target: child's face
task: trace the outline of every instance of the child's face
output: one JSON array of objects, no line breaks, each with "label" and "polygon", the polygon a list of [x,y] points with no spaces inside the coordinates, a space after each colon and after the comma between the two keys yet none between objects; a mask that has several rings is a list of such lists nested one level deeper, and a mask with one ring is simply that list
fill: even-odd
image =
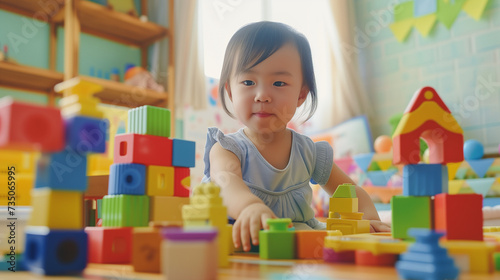
[{"label": "child's face", "polygon": [[248,71],[239,73],[232,73],[229,84],[226,84],[226,88],[233,105],[235,115],[245,126],[258,133],[267,133],[276,132],[285,129],[287,124],[293,117],[297,108],[304,102],[309,91],[307,87],[303,85],[303,80],[301,64],[299,53],[293,44],[288,43],[284,45],[272,55]]}]

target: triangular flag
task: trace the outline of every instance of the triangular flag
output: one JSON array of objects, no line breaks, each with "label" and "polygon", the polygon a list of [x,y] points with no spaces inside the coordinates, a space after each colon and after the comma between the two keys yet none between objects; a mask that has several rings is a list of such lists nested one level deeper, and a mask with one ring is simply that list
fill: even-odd
[{"label": "triangular flag", "polygon": [[494,160],[494,158],[485,158],[487,159],[471,160],[466,160],[469,165],[474,171],[479,178],[483,178],[487,171],[490,167],[492,164]]},{"label": "triangular flag", "polygon": [[466,168],[460,168],[456,171],[455,176],[455,178],[460,179],[465,179],[466,174],[468,169]]},{"label": "triangular flag", "polygon": [[415,19],[415,27],[423,37],[427,37],[430,32],[434,26],[437,19],[437,15],[435,14],[428,14],[430,15],[423,16]]},{"label": "triangular flag", "polygon": [[380,160],[376,161],[376,162],[380,168],[380,169],[384,171],[388,169],[392,166],[392,159],[387,159],[389,160]]},{"label": "triangular flag", "polygon": [[456,163],[449,163],[447,164],[448,172],[448,178],[449,180],[453,180],[454,179],[458,169],[461,166],[462,162],[458,162]]},{"label": "triangular flag", "polygon": [[374,155],[374,153],[369,153],[365,154],[360,154],[353,156],[353,158],[359,168],[364,172],[366,172],[369,166]]},{"label": "triangular flag", "polygon": [[395,168],[387,171],[370,171],[366,173],[373,186],[387,186],[388,181],[389,181],[394,174],[398,172]]},{"label": "triangular flag", "polygon": [[186,188],[189,189],[191,184],[190,177],[191,176],[188,176],[181,180],[181,185]]},{"label": "triangular flag", "polygon": [[401,42],[405,41],[405,40],[410,32],[412,27],[413,27],[415,19],[414,18],[411,18],[390,24],[390,28],[398,41]]},{"label": "triangular flag", "polygon": [[466,0],[456,0],[452,2],[447,3],[443,0],[438,0],[437,13],[437,19],[442,23],[449,29],[450,29],[456,19],[456,18],[460,12],[463,5]]},{"label": "triangular flag", "polygon": [[488,2],[488,0],[466,0],[462,8],[468,15],[476,20],[480,19],[485,9]]},{"label": "triangular flag", "polygon": [[358,183],[356,183],[360,186],[362,186],[366,180],[367,178],[367,177],[366,173],[361,173],[359,176]]},{"label": "triangular flag", "polygon": [[349,169],[352,164],[353,160],[351,157],[345,157],[343,158],[335,159],[334,161],[337,166],[343,171],[347,174],[349,174]]},{"label": "triangular flag", "polygon": [[493,184],[495,182],[496,178],[482,178],[480,179],[471,179],[465,180],[468,185],[473,189],[475,193],[480,194],[482,194],[484,198],[488,192]]},{"label": "triangular flag", "polygon": [[458,194],[464,183],[464,180],[450,180],[448,183],[448,193],[451,194]]}]

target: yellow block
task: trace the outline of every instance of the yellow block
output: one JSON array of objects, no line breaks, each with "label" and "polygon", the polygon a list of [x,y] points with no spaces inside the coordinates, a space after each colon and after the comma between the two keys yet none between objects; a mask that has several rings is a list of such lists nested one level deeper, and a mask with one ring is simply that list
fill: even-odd
[{"label": "yellow block", "polygon": [[83,225],[82,220],[83,199],[81,192],[73,191],[69,191],[53,190],[49,188],[37,188],[32,190],[31,194],[32,198],[32,213],[28,225],[33,226],[45,226],[54,229],[81,229]]},{"label": "yellow block", "polygon": [[[107,155],[103,154],[89,154],[87,158],[87,176],[94,176],[109,175],[110,166],[113,164],[113,160],[108,157]],[[109,150],[109,145],[108,148]]]},{"label": "yellow block", "polygon": [[150,165],[152,166],[147,166],[146,185],[146,194],[150,196],[174,196],[174,167],[156,166]]},{"label": "yellow block", "polygon": [[92,96],[96,93],[102,91],[103,87],[100,85],[92,82],[86,81],[78,76],[74,78],[70,79],[55,85],[54,90],[59,93],[63,93],[64,96],[68,96],[74,94],[86,96]]},{"label": "yellow block", "polygon": [[451,194],[458,194],[460,191],[463,185],[465,180],[452,180],[448,181],[448,193]]},{"label": "yellow block", "polygon": [[330,212],[339,213],[347,213],[358,212],[358,198],[343,198],[331,197],[330,199],[330,203],[329,208]]},{"label": "yellow block", "polygon": [[324,244],[325,248],[330,248],[338,252],[343,251],[366,250],[376,255],[381,254],[401,254],[407,251],[407,248],[410,243],[397,239],[393,239],[389,233],[368,233],[364,234],[360,234],[345,236],[333,236],[329,235],[325,238],[325,242]]},{"label": "yellow block", "polygon": [[36,162],[39,157],[39,153],[33,152],[27,152],[8,150],[0,150],[0,174],[7,174],[9,170],[8,168],[14,166],[16,170],[12,170],[17,174],[21,173],[34,174],[35,167]]},{"label": "yellow block", "polygon": [[[8,173],[0,173],[0,180],[5,186],[1,192],[0,190],[0,205],[7,206],[9,202],[13,202],[16,204],[11,204],[9,205],[22,206],[27,206],[31,205],[31,191],[33,187],[34,178],[32,174],[16,174],[13,180],[8,180],[9,178]],[[10,184],[9,186],[11,186],[12,190],[8,188],[8,181]]]},{"label": "yellow block", "polygon": [[150,196],[150,221],[156,222],[163,221],[182,222],[182,207],[189,204],[189,198],[185,197],[163,196]]},{"label": "yellow block", "polygon": [[375,161],[378,165],[382,171],[385,171],[389,169],[389,167],[393,166],[392,161],[392,159],[387,159],[389,160],[383,160]]},{"label": "yellow block", "polygon": [[343,235],[347,235],[365,233],[370,233],[370,220],[355,220],[345,219],[331,218],[327,218],[327,230],[340,230]]},{"label": "yellow block", "polygon": [[451,257],[459,257],[464,256],[468,257],[470,273],[489,273],[493,272],[493,254],[495,250],[495,245],[493,244],[481,241],[459,241],[449,240],[440,242],[440,245],[447,249]]},{"label": "yellow block", "polygon": [[102,119],[104,115],[103,112],[97,109],[97,104],[77,103],[76,103],[62,107],[61,108],[61,115],[65,117],[66,118],[68,118],[79,115]]}]

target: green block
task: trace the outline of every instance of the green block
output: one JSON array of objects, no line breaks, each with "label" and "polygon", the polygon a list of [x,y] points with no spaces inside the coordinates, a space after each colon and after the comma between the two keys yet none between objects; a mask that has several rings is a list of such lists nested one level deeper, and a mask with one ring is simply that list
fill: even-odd
[{"label": "green block", "polygon": [[147,227],[149,223],[149,197],[145,195],[107,195],[103,197],[102,206],[102,226],[127,227]]},{"label": "green block", "polygon": [[152,135],[166,137],[170,137],[170,124],[171,114],[169,109],[163,108],[147,105],[136,108],[128,110],[128,133],[133,133],[147,135]]},{"label": "green block", "polygon": [[496,272],[497,271],[500,271],[500,252],[495,252],[493,255],[493,259],[495,267]]},{"label": "green block", "polygon": [[261,259],[294,259],[295,255],[295,232],[286,230],[287,231],[276,231],[264,230],[259,232],[259,254]]},{"label": "green block", "polygon": [[334,191],[333,197],[340,198],[356,198],[355,185],[354,185],[347,183],[348,184],[343,184],[339,185],[335,192]]},{"label": "green block", "polygon": [[432,229],[431,205],[431,201],[430,197],[424,196],[393,196],[391,200],[392,223],[391,230],[393,238],[412,239],[407,233],[409,228],[425,228]]}]

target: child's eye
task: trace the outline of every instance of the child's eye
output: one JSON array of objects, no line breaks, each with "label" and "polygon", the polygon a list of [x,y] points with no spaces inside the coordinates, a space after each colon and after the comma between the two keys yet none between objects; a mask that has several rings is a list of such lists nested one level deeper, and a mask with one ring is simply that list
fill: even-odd
[{"label": "child's eye", "polygon": [[241,83],[246,86],[250,86],[255,85],[255,82],[254,82],[250,80],[246,80]]},{"label": "child's eye", "polygon": [[279,87],[285,86],[287,84],[285,82],[277,81],[278,82],[274,82],[273,85]]}]

